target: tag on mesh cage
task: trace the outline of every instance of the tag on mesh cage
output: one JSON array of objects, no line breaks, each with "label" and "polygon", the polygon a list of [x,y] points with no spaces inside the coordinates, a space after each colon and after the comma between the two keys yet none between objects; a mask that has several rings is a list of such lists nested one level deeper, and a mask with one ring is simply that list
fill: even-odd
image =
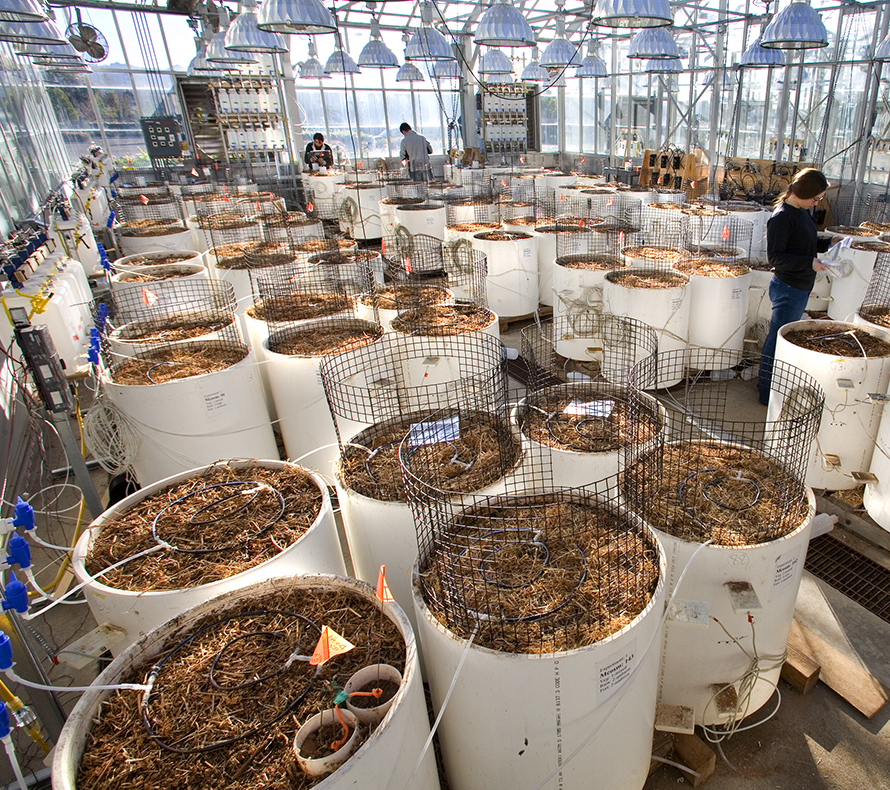
[{"label": "tag on mesh cage", "polygon": [[563,413],[569,415],[579,415],[588,417],[607,418],[611,415],[615,405],[614,400],[598,400],[586,402],[574,397],[571,402],[563,409]]},{"label": "tag on mesh cage", "polygon": [[460,438],[459,414],[451,417],[426,423],[416,423],[411,425],[409,431],[409,443],[413,446],[443,442],[452,442]]}]

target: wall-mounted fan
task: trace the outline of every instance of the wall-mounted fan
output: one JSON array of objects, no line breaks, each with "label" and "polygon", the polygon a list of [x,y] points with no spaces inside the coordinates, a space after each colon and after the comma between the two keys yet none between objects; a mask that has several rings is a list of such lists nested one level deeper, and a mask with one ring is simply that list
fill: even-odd
[{"label": "wall-mounted fan", "polygon": [[69,42],[83,57],[86,62],[95,63],[105,60],[108,55],[108,46],[106,38],[96,27],[82,21],[79,9],[75,9],[77,21],[69,25],[66,31],[66,36]]}]

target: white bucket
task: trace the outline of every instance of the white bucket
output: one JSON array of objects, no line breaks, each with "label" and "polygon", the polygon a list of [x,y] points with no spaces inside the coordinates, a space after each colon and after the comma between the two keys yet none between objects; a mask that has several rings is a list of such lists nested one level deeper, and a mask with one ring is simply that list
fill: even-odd
[{"label": "white bucket", "polygon": [[202,253],[206,252],[209,245],[208,236],[200,226],[196,215],[189,215],[185,221],[186,228],[190,231],[191,239],[190,248]]},{"label": "white bucket", "polygon": [[[395,667],[387,664],[375,664],[364,667],[352,675],[344,686],[344,691],[350,694],[360,691],[363,687],[376,682],[389,682],[401,687],[402,675]],[[394,696],[373,707],[364,707],[354,704],[351,699],[346,700],[346,705],[350,712],[363,724],[378,724],[386,714],[394,701]]]},{"label": "white bucket", "polygon": [[[688,295],[688,278],[684,275],[671,275],[679,279],[678,284],[668,288],[651,288],[627,287],[614,278],[623,272],[606,275],[603,288],[604,310],[614,315],[632,317],[650,326],[656,332],[659,354],[687,348],[690,311]],[[665,379],[659,361],[659,371],[657,375],[657,387],[666,388],[678,383],[680,379]]]},{"label": "white bucket", "polygon": [[355,183],[344,187],[337,195],[339,222],[341,231],[349,233],[356,239],[369,239],[380,238],[384,235],[379,210],[379,203],[385,196],[385,189],[382,185],[366,183]]},{"label": "white bucket", "polygon": [[729,214],[752,224],[752,230],[750,250],[748,254],[752,257],[762,257],[766,255],[766,235],[767,223],[772,213],[753,203],[748,204],[743,207],[731,202],[725,208]]},{"label": "white bucket", "polygon": [[203,266],[203,258],[200,252],[188,249],[183,250],[163,251],[125,256],[114,261],[112,265],[116,272],[126,271],[134,269],[141,270],[155,266],[169,265],[169,258],[183,256],[181,260],[174,260],[171,265],[179,265],[196,263]]},{"label": "white bucket", "polygon": [[663,189],[658,189],[656,192],[656,202],[661,203],[669,203],[682,204],[686,202],[687,193],[683,190]]},{"label": "white bucket", "polygon": [[[852,477],[852,472],[866,472],[870,467],[876,438],[884,407],[868,398],[870,393],[886,393],[890,382],[890,357],[840,357],[803,348],[788,342],[785,335],[796,330],[816,330],[827,335],[857,329],[890,343],[890,331],[838,322],[804,320],[785,325],[779,330],[775,357],[806,372],[820,384],[825,394],[824,412],[818,433],[811,449],[806,474],[806,484],[815,488],[838,490],[856,488],[860,483]],[[780,419],[784,400],[774,391],[769,399],[768,420]],[[835,466],[827,456],[836,456],[839,462]]]},{"label": "white bucket", "polygon": [[[339,454],[339,444],[334,422],[321,380],[319,369],[324,356],[300,356],[283,354],[269,349],[276,338],[277,333],[264,341],[263,346],[269,384],[279,421],[279,426],[288,458],[328,476],[332,475],[332,468]],[[376,323],[353,321],[355,325],[382,336],[382,330]],[[310,328],[317,324],[321,326],[331,325],[323,319],[299,324],[303,328]],[[367,425],[360,423],[354,426],[351,435]],[[290,327],[285,333],[293,332],[294,327]]]},{"label": "white bucket", "polygon": [[500,221],[498,206],[495,202],[485,203],[479,202],[459,203],[452,203],[448,206],[449,224],[476,223],[495,223]]},{"label": "white bucket", "polygon": [[157,251],[172,251],[192,248],[193,240],[192,233],[180,223],[181,229],[173,230],[169,233],[163,235],[147,236],[137,236],[125,235],[119,232],[115,234],[121,250],[125,256]]},{"label": "white bucket", "polygon": [[470,240],[473,247],[486,254],[488,269],[486,283],[489,306],[502,317],[509,318],[530,315],[537,311],[539,298],[537,239],[527,233],[518,233],[510,240],[485,239],[483,234],[475,234]]},{"label": "white bucket", "polygon": [[223,370],[154,385],[128,385],[113,383],[106,371],[102,377],[102,385],[110,400],[125,416],[141,439],[132,463],[140,485],[146,486],[170,476],[224,458],[278,458],[278,449],[263,398],[262,387],[254,355],[248,351],[244,359]]},{"label": "white bucket", "polygon": [[[190,588],[155,591],[133,591],[110,587],[99,580],[90,581],[85,562],[93,542],[104,526],[119,519],[147,498],[191,478],[197,478],[213,465],[181,473],[159,481],[132,494],[111,507],[94,520],[77,542],[72,555],[72,569],[80,582],[87,581],[84,593],[94,618],[100,623],[109,623],[125,631],[125,638],[112,649],[116,656],[147,633],[176,615],[218,595],[242,588],[271,576],[319,573],[343,574],[345,569],[326,483],[315,474],[311,479],[322,495],[320,511],[307,531],[295,542],[270,559],[229,577]],[[276,460],[229,462],[233,468],[261,468],[282,471],[292,465]]]},{"label": "white bucket", "polygon": [[446,221],[446,209],[443,203],[424,203],[420,204],[397,206],[395,210],[397,225],[402,227],[411,235],[424,235],[431,236],[444,241]]},{"label": "white bucket", "polygon": [[[584,268],[572,265],[573,261],[589,257],[583,254],[576,256],[564,256],[555,260],[553,270],[554,311],[555,317],[586,312],[603,312],[603,285],[606,274],[610,271],[626,268],[626,263],[612,256],[604,255],[604,268]],[[611,265],[606,259],[612,258]]]},{"label": "white bucket", "polygon": [[384,237],[392,235],[397,227],[398,221],[396,214],[396,208],[400,205],[415,205],[424,201],[420,199],[411,199],[411,203],[397,203],[389,202],[391,198],[384,198],[379,201],[378,206],[378,211]]},{"label": "white bucket", "polygon": [[[210,279],[206,269],[201,263],[191,263],[166,266],[135,267],[113,275],[110,280],[111,294],[119,298],[126,292],[138,291],[143,293],[142,300],[146,306],[160,310],[165,308],[165,301],[170,301],[170,309],[176,309],[175,300],[181,291],[177,293],[177,282]],[[133,280],[138,277],[149,277],[149,281]]]},{"label": "white bucket", "polygon": [[555,299],[554,294],[554,265],[558,252],[558,238],[560,234],[576,236],[580,238],[573,239],[579,249],[592,249],[595,242],[590,240],[592,233],[586,233],[575,226],[568,226],[556,224],[542,223],[536,227],[532,234],[536,240],[538,266],[539,300],[541,304],[553,307]]},{"label": "white bucket", "polygon": [[752,268],[749,275],[748,312],[746,327],[746,336],[757,339],[757,348],[761,348],[768,332],[769,326],[771,321],[772,305],[769,295],[769,284],[773,276],[772,272]]},{"label": "white bucket", "polygon": [[[352,758],[319,785],[324,790],[342,790],[359,786],[413,790],[439,790],[439,785],[433,749],[427,751],[416,774],[411,778],[415,765],[430,731],[414,635],[404,614],[397,606],[376,604],[383,616],[390,619],[404,638],[406,649],[405,665],[401,687],[384,719],[362,744]],[[288,588],[334,590],[342,590],[357,594],[370,602],[375,602],[374,591],[361,583],[350,579],[328,576],[305,575],[268,578],[242,590],[199,603],[186,614],[149,634],[130,648],[105,669],[97,679],[97,684],[108,685],[124,679],[133,669],[157,659],[173,640],[182,639],[204,618],[220,616],[261,596]],[[84,693],[70,715],[61,734],[53,755],[53,783],[57,790],[76,790],[79,765],[93,726],[110,691],[97,690]]]},{"label": "white bucket", "polygon": [[[561,487],[579,487],[591,484],[616,474],[620,471],[625,454],[636,448],[633,436],[621,436],[619,448],[596,452],[555,447],[540,442],[529,437],[527,422],[522,415],[527,412],[529,397],[522,399],[511,415],[511,420],[521,433],[523,443],[532,458],[549,458],[552,478]],[[597,401],[596,405],[609,409],[617,400],[628,406],[628,389],[623,386],[598,382],[581,387],[571,384],[556,385],[534,392],[533,401],[538,402],[538,398],[551,393],[557,395],[578,393],[578,399],[586,402]],[[634,396],[640,399],[650,408],[653,415],[658,415],[659,424],[650,439],[654,443],[667,422],[666,412],[656,399],[644,393],[640,393]],[[641,409],[639,403],[632,408]]]},{"label": "white bucket", "polygon": [[[115,329],[106,336],[111,354],[117,356],[134,356],[140,353],[147,352],[160,345],[198,344],[208,341],[234,339],[241,340],[241,329],[237,322],[233,320],[219,329],[210,329],[199,336],[175,340],[168,339],[158,340],[127,337],[134,332],[144,328],[150,328],[151,321],[142,320],[129,322]],[[165,316],[165,321],[175,322],[179,321],[201,323],[218,322],[228,317],[221,314],[214,315],[208,310],[200,314],[184,312]]]},{"label": "white bucket", "polygon": [[[657,687],[658,646],[664,598],[663,559],[659,556],[660,580],[647,607],[625,628],[595,644],[563,652],[540,654],[507,653],[470,645],[435,619],[423,599],[415,566],[413,593],[419,634],[424,649],[425,677],[429,682],[434,710],[441,710],[446,693],[460,670],[438,730],[446,776],[452,788],[504,788],[527,790],[592,787],[614,790],[640,790],[646,781],[650,762]],[[633,674],[623,685],[609,681],[618,665]]]},{"label": "white bucket", "polygon": [[876,438],[875,446],[869,470],[877,479],[866,484],[863,496],[863,503],[868,515],[884,529],[890,531],[890,483],[890,420],[887,416],[887,406],[880,418],[880,423]]},{"label": "white bucket", "polygon": [[576,179],[575,174],[555,173],[544,173],[541,177],[543,181],[545,188],[556,190],[558,187],[575,183]]},{"label": "white bucket", "polygon": [[852,321],[863,302],[876,264],[878,252],[850,248],[841,252],[839,256],[840,267],[829,271],[828,276],[831,281],[831,299],[827,307],[829,317],[838,321]]},{"label": "white bucket", "polygon": [[806,312],[826,312],[829,307],[833,283],[832,279],[828,276],[826,271],[820,271],[816,273],[815,281],[805,308]]},{"label": "white bucket", "polygon": [[[751,653],[755,650],[763,665],[756,679],[745,714],[754,713],[769,700],[779,679],[810,536],[810,528],[815,510],[815,498],[809,489],[807,514],[800,525],[790,534],[767,543],[739,547],[710,545],[701,548],[701,544],[680,539],[655,529],[666,555],[668,596],[672,594],[681,574],[688,567],[666,623],[661,662],[659,703],[693,708],[697,725],[726,724],[730,714],[719,713],[712,701],[716,691],[730,683],[735,683],[751,669],[752,659],[740,646]],[[748,611],[735,611],[725,585],[731,582],[749,582],[764,610],[752,612],[753,623],[749,622]],[[690,565],[690,558],[698,550],[698,554]]]},{"label": "white bucket", "polygon": [[710,277],[697,274],[694,268],[683,267],[683,271],[689,276],[688,298],[689,302],[689,324],[688,337],[689,345],[704,348],[722,349],[739,352],[739,362],[743,351],[748,315],[748,304],[750,273],[748,269],[740,267],[736,276],[724,277]]},{"label": "white bucket", "polygon": [[235,291],[235,298],[238,305],[236,313],[240,315],[249,307],[253,297],[252,285],[250,275],[250,271],[247,267],[239,268],[228,268],[219,266],[217,257],[214,253],[214,248],[210,248],[204,255],[205,266],[213,278],[231,283]]}]

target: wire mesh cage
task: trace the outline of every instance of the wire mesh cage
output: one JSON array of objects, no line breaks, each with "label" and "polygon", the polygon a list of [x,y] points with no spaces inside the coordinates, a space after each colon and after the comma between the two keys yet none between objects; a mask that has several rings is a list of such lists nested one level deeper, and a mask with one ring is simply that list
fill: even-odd
[{"label": "wire mesh cage", "polygon": [[373,250],[354,249],[341,252],[321,252],[307,258],[307,265],[310,271],[315,273],[310,275],[310,279],[318,278],[339,283],[339,289],[348,296],[353,297],[372,291],[376,285],[382,284],[384,279],[384,262],[381,254]]},{"label": "wire mesh cage", "polygon": [[159,345],[204,342],[210,339],[237,342],[242,338],[234,318],[236,304],[233,286],[229,283],[206,279],[175,279],[112,292],[112,329],[105,338],[102,349],[114,356],[129,356]]},{"label": "wire mesh cage", "polygon": [[595,382],[607,382],[624,385],[634,367],[640,362],[653,356],[658,351],[655,331],[637,319],[603,313],[590,313],[559,317],[531,325],[521,330],[521,351],[529,373],[529,390],[533,392],[544,387],[570,382],[575,377],[581,375]]},{"label": "wire mesh cage", "polygon": [[400,177],[389,178],[384,180],[386,194],[386,198],[394,199],[412,199],[422,203],[429,195],[427,182],[418,182]]},{"label": "wire mesh cage", "polygon": [[753,222],[732,215],[720,208],[700,206],[684,208],[683,246],[698,257],[711,257],[724,260],[743,258],[750,256],[753,233]]},{"label": "wire mesh cage", "polygon": [[388,334],[377,343],[324,359],[319,370],[330,409],[335,419],[341,444],[351,440],[350,425],[371,424],[400,419],[407,414],[428,415],[446,407],[457,407],[488,412],[506,412],[507,394],[506,368],[500,341],[488,335],[465,335],[435,338]]},{"label": "wire mesh cage", "polygon": [[218,214],[224,214],[237,213],[237,196],[217,189],[213,191],[198,193],[187,196],[183,195],[184,212],[189,216],[193,215],[197,217],[207,217]]},{"label": "wire mesh cage", "polygon": [[503,652],[535,654],[559,652],[594,644],[624,627],[646,608],[658,585],[663,561],[655,535],[637,518],[617,506],[619,493],[617,479],[613,477],[579,489],[534,489],[514,495],[446,495],[423,478],[434,470],[430,459],[447,452],[454,442],[420,443],[426,435],[409,435],[399,448],[407,492],[417,526],[419,550],[418,570],[422,597],[434,618],[462,639],[472,638],[476,644]]},{"label": "wire mesh cage", "polygon": [[271,191],[257,191],[244,193],[237,198],[235,209],[248,215],[271,216],[287,214],[286,202],[283,198]]},{"label": "wire mesh cage", "polygon": [[324,238],[324,226],[320,220],[306,216],[303,212],[292,211],[288,212],[263,215],[261,225],[264,237],[268,241],[287,242],[292,246],[302,241]]},{"label": "wire mesh cage", "polygon": [[208,248],[214,248],[246,242],[257,242],[262,240],[263,235],[259,219],[254,215],[250,215],[235,213],[225,213],[198,217],[198,223],[205,236]]},{"label": "wire mesh cage", "polygon": [[140,195],[132,197],[126,197],[118,196],[114,203],[115,214],[120,221],[129,223],[144,220],[168,220],[179,221],[183,220],[182,206],[179,199],[170,193],[161,195]]},{"label": "wire mesh cage", "polygon": [[641,207],[641,228],[646,244],[678,249],[682,248],[684,237],[684,222],[683,205],[674,203],[651,203]]},{"label": "wire mesh cage", "polygon": [[885,328],[890,328],[890,255],[883,253],[879,253],[864,297],[858,312],[865,320]]},{"label": "wire mesh cage", "polygon": [[446,225],[451,226],[463,223],[483,223],[498,222],[500,218],[498,206],[497,195],[490,193],[480,193],[472,197],[446,201]]},{"label": "wire mesh cage", "polygon": [[292,262],[285,265],[263,270],[252,270],[251,275],[254,303],[249,312],[252,318],[267,322],[270,335],[279,324],[285,324],[333,315],[346,311],[352,311],[353,299],[347,288],[348,283],[341,278],[337,267],[299,265]]},{"label": "wire mesh cage", "polygon": [[535,218],[538,205],[538,201],[534,199],[526,199],[524,200],[501,200],[499,204],[499,214],[502,222],[509,223],[521,218]]},{"label": "wire mesh cage", "polygon": [[143,196],[151,198],[160,198],[170,196],[170,188],[166,183],[153,180],[151,182],[140,186],[135,184],[129,185],[116,185],[114,189],[115,198],[126,200],[139,200]]},{"label": "wire mesh cage", "polygon": [[[733,377],[715,376],[701,366],[711,364],[719,350],[690,349],[664,353],[641,362],[634,370],[629,383],[633,389],[652,389],[666,411],[668,427],[663,440],[643,450],[626,465],[623,486],[628,507],[646,519],[654,528],[693,542],[713,541],[716,545],[739,546],[768,542],[797,529],[807,511],[807,493],[804,481],[810,446],[819,427],[825,393],[811,375],[783,362],[776,362],[770,392],[781,404],[778,418],[770,423],[733,420],[732,391],[753,389],[742,367]],[[653,386],[661,376],[682,382],[670,388]]]}]

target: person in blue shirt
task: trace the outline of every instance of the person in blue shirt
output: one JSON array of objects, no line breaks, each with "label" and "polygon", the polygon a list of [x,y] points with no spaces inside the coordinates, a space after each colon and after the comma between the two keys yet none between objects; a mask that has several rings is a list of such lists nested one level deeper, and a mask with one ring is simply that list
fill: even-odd
[{"label": "person in blue shirt", "polygon": [[816,258],[817,252],[826,252],[831,239],[819,239],[811,212],[824,198],[829,184],[824,174],[815,168],[807,168],[798,172],[789,186],[779,198],[778,203],[767,223],[767,256],[774,273],[769,285],[769,296],[772,303],[772,312],[768,334],[763,346],[758,385],[760,402],[766,406],[768,402],[778,332],[784,325],[801,319],[815,282],[816,273],[827,268]]},{"label": "person in blue shirt", "polygon": [[429,155],[433,153],[433,147],[426,138],[413,130],[408,123],[404,122],[400,125],[400,132],[404,135],[400,148],[400,158],[406,163],[412,180],[418,182],[431,180],[431,168]]}]

